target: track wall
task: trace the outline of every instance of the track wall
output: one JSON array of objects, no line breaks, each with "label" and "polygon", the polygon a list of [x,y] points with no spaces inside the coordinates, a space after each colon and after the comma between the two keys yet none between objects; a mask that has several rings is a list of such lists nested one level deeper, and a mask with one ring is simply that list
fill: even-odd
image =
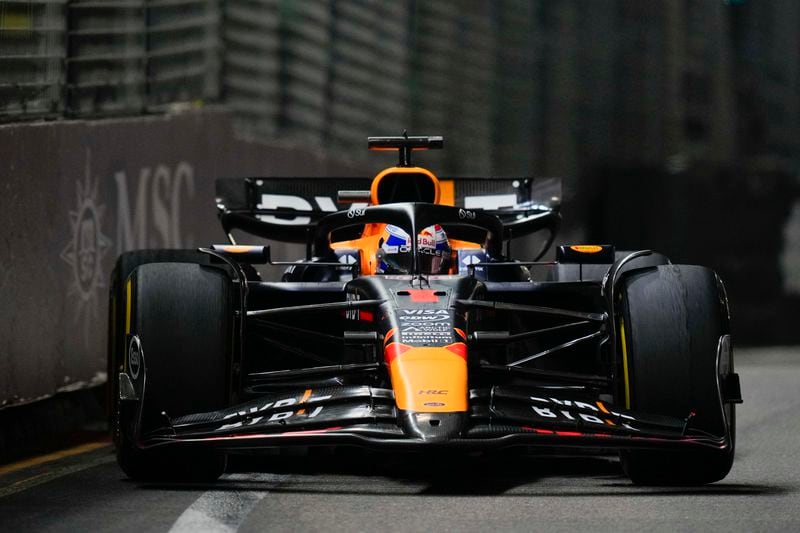
[{"label": "track wall", "polygon": [[[214,178],[222,176],[271,175],[351,175],[358,170],[351,165],[338,164],[308,150],[245,141],[235,137],[229,116],[225,111],[208,110],[176,115],[147,118],[60,122],[0,126],[0,270],[0,406],[8,406],[104,382],[108,278],[116,257],[123,251],[142,248],[191,248],[225,240],[217,221],[214,200]],[[280,258],[291,252],[284,246],[273,247],[273,257]]]}]

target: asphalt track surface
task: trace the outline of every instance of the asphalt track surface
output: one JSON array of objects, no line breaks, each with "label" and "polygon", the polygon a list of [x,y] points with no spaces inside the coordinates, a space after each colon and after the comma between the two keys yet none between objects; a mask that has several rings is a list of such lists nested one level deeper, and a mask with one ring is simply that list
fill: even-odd
[{"label": "asphalt track surface", "polygon": [[741,376],[745,402],[738,410],[737,458],[732,473],[721,482],[706,487],[686,488],[645,488],[631,485],[621,472],[618,460],[601,457],[562,458],[558,457],[480,458],[401,461],[359,453],[334,459],[322,457],[274,457],[256,462],[238,462],[218,483],[205,485],[167,485],[139,484],[126,480],[115,464],[110,447],[104,445],[71,451],[74,455],[35,465],[0,468],[0,506],[0,531],[122,531],[126,532],[211,531],[570,531],[800,531],[800,347],[737,351],[737,369]]}]

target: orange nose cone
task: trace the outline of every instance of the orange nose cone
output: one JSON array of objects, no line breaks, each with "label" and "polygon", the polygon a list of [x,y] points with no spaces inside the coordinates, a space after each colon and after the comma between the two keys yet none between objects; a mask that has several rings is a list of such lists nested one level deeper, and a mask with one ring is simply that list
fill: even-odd
[{"label": "orange nose cone", "polygon": [[390,374],[397,406],[401,410],[417,412],[466,412],[468,402],[466,348],[462,343],[455,343],[445,347],[410,347],[403,344],[404,350],[390,348],[394,343],[387,346],[386,358],[390,368]]}]

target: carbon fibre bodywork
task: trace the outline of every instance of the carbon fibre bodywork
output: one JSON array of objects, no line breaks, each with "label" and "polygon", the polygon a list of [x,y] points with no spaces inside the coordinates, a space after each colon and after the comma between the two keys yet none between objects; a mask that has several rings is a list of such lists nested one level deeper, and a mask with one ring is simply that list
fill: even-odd
[{"label": "carbon fibre bodywork", "polygon": [[[345,282],[249,282],[242,266],[220,252],[219,259],[236,268],[244,304],[238,311],[241,351],[230,367],[242,370],[231,374],[231,407],[218,411],[163,417],[161,425],[145,427],[138,423],[132,430],[140,447],[205,444],[230,450],[293,445],[350,445],[376,447],[446,447],[482,449],[510,446],[594,447],[603,449],[708,447],[722,449],[732,444],[728,431],[715,435],[693,430],[690,411],[681,419],[625,409],[617,344],[601,278],[566,281],[485,281],[489,269],[518,269],[517,276],[538,267],[542,278],[558,277],[557,264],[485,263],[483,275],[411,276],[361,276]],[[398,344],[450,346],[461,343],[468,376],[466,410],[441,412],[401,409],[396,400],[398,383],[391,380],[392,353],[386,347]],[[147,400],[147,346],[140,347],[140,380],[123,373],[128,407],[140,411]],[[454,392],[425,383],[412,383],[410,395],[423,395],[433,406]],[[646,268],[662,258],[629,255],[605,267],[606,273],[636,266]],[[720,368],[719,405],[738,399],[738,387],[724,394],[730,375]],[[730,355],[729,340],[721,339],[718,357],[722,365]]]},{"label": "carbon fibre bodywork", "polygon": [[[709,270],[702,271],[705,316],[711,316],[717,330],[697,366],[705,393],[698,405],[647,412],[632,406],[632,360],[628,345],[635,338],[625,331],[625,296],[619,288],[629,277],[672,267],[666,257],[649,251],[617,252],[609,245],[561,246],[554,262],[520,262],[507,257],[511,238],[542,230],[549,231],[543,250],[551,244],[559,225],[558,198],[551,184],[540,190],[533,179],[498,180],[485,208],[475,208],[477,183],[448,191],[429,170],[403,166],[400,172],[383,171],[373,180],[371,192],[346,191],[344,197],[371,198],[372,205],[356,205],[338,211],[328,192],[335,182],[313,181],[305,198],[275,199],[275,184],[263,179],[221,180],[217,200],[223,225],[233,244],[201,248],[204,268],[223,272],[228,285],[223,321],[231,324],[225,357],[225,403],[221,408],[170,411],[157,402],[170,395],[167,389],[154,396],[148,385],[148,341],[130,323],[132,294],[136,294],[138,269],[127,278],[125,339],[110,345],[110,368],[118,368],[116,436],[139,450],[213,448],[231,452],[275,447],[348,445],[386,449],[450,449],[483,450],[513,446],[632,450],[710,450],[732,456],[735,423],[733,405],[741,401],[738,378],[734,372],[727,298],[721,281]],[[390,223],[412,236],[433,225],[442,228],[454,244],[447,273],[430,273],[423,270],[416,238],[408,241],[409,271],[389,276],[366,271],[379,230]],[[239,228],[264,237],[307,242],[307,258],[289,263],[272,262],[269,246],[237,246],[230,231]],[[268,263],[288,266],[280,281],[262,281],[254,266]],[[184,389],[203,394],[202,383],[184,383]],[[161,376],[161,385],[182,376]],[[120,344],[128,349],[117,364]],[[689,335],[679,323],[676,336]],[[399,176],[411,183],[388,181]],[[731,465],[718,469],[724,477]],[[720,479],[714,472],[703,479]],[[302,181],[291,192],[302,191]]]}]

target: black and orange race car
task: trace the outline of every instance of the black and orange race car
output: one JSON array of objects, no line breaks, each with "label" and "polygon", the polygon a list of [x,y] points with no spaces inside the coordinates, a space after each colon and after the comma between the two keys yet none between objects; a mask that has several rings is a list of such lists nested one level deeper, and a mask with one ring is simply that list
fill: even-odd
[{"label": "black and orange race car", "polygon": [[[414,151],[443,147],[442,137],[370,137],[369,148],[398,151],[399,163],[370,179],[276,178],[220,179],[217,183],[219,215],[231,243],[195,250],[148,250],[125,253],[118,259],[111,283],[109,366],[113,403],[112,425],[120,467],[134,479],[216,479],[225,469],[226,454],[296,446],[351,446],[399,451],[477,451],[507,448],[619,451],[626,472],[636,484],[699,484],[721,480],[730,470],[734,456],[735,404],[741,401],[738,376],[734,373],[728,306],[723,284],[714,272],[701,266],[671,264],[665,256],[649,251],[618,251],[609,245],[559,245],[555,261],[540,261],[559,228],[560,183],[556,180],[481,178],[442,179],[410,162]],[[306,259],[284,263],[272,261],[269,245],[240,245],[234,241],[241,230],[264,240],[306,243]],[[267,264],[287,265],[280,281],[262,281],[258,268]],[[512,239],[530,260],[511,259]],[[534,235],[543,235],[541,249],[533,251]]]}]

